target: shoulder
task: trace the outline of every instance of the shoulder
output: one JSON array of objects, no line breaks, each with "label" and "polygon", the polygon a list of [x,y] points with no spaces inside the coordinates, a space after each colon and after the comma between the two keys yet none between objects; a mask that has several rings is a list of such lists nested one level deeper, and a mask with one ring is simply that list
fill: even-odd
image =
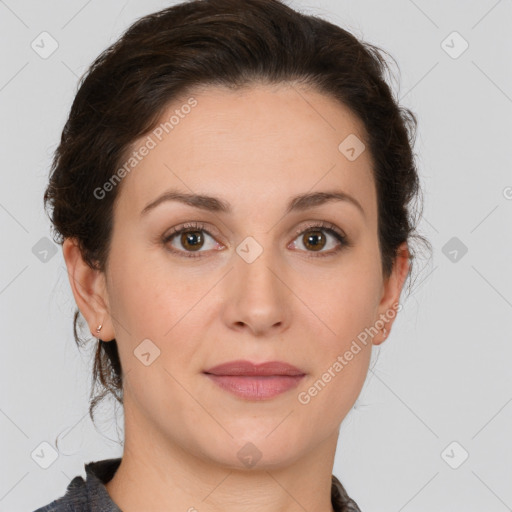
[{"label": "shoulder", "polygon": [[106,489],[105,484],[112,478],[120,463],[121,458],[107,459],[89,463],[85,465],[86,477],[85,481],[81,476],[76,476],[68,485],[65,495],[38,509],[35,512],[122,512],[111,499]]},{"label": "shoulder", "polygon": [[38,509],[33,512],[89,512],[87,491],[84,479],[80,476],[77,476],[71,481],[66,490],[65,495]]},{"label": "shoulder", "polygon": [[348,494],[343,486],[336,476],[332,475],[332,490],[331,499],[334,511],[337,512],[361,512],[360,508],[354,500],[350,498]]}]

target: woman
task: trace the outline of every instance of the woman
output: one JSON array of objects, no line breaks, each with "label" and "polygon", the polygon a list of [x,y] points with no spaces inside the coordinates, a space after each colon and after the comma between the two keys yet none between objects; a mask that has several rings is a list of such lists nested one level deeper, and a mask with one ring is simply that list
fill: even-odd
[{"label": "woman", "polygon": [[409,241],[416,235],[410,204],[420,191],[412,150],[415,115],[398,105],[383,77],[386,65],[377,48],[359,41],[345,30],[318,18],[301,14],[277,0],[198,0],[176,5],[140,19],[94,62],[79,88],[54,159],[45,201],[64,255],[76,304],[75,335],[80,312],[98,341],[93,375],[104,391],[91,402],[90,413],[109,391],[124,405],[125,436],[123,457],[87,464],[87,478],[75,477],[64,496],[38,511],[83,510],[158,511],[162,510],[217,511],[360,511],[332,472],[340,425],[358,397],[366,377],[372,349],[389,336],[413,256]]}]

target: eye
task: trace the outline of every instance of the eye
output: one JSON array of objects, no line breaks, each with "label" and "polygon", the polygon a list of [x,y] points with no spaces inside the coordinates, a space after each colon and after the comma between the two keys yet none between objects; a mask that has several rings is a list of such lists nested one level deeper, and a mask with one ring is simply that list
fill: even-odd
[{"label": "eye", "polygon": [[165,235],[162,241],[167,246],[171,241],[171,252],[187,257],[201,257],[192,253],[199,253],[205,246],[206,239],[209,238],[214,242],[209,248],[206,244],[206,250],[218,250],[224,246],[216,242],[211,234],[206,230],[204,225],[200,223],[193,222],[183,225],[182,227],[174,228],[171,233]]},{"label": "eye", "polygon": [[[325,222],[315,222],[303,227],[296,232],[297,238],[288,245],[289,248],[298,248],[308,253],[309,257],[318,257],[333,256],[345,247],[352,246],[346,237],[335,225]],[[165,235],[162,240],[163,244],[167,246],[171,252],[181,256],[195,258],[201,257],[201,253],[210,250],[220,250],[225,247],[216,241],[202,223],[196,222],[191,222],[172,229],[170,233]],[[211,238],[210,247],[206,242]],[[323,250],[330,245],[331,250]]]},{"label": "eye", "polygon": [[[317,254],[310,254],[307,256],[318,257],[331,256],[339,252],[343,247],[351,245],[345,235],[335,226],[329,223],[323,222],[318,223],[312,223],[307,226],[306,229],[302,228],[297,232],[298,238],[292,242],[291,246],[307,251],[309,253],[319,253]],[[331,250],[322,250],[331,245]],[[329,244],[329,238],[331,239]]]}]

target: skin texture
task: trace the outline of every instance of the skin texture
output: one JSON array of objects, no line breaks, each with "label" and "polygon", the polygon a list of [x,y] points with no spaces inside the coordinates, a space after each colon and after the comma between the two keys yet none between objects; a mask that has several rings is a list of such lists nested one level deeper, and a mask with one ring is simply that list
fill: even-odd
[{"label": "skin texture", "polygon": [[[350,162],[337,147],[351,133],[364,140],[364,125],[344,105],[313,90],[282,84],[278,87],[260,84],[235,92],[213,86],[193,91],[198,105],[123,179],[114,211],[113,237],[105,274],[91,269],[84,263],[73,240],[65,240],[63,251],[75,300],[93,335],[101,322],[101,340],[117,339],[124,374],[125,440],[123,461],[106,489],[124,512],[143,510],[256,511],[331,511],[330,494],[331,476],[340,425],[358,397],[367,373],[372,347],[385,339],[380,330],[308,404],[299,403],[297,395],[313,385],[362,332],[398,303],[409,266],[407,247],[404,243],[390,279],[383,279],[377,233],[377,199],[369,150]],[[307,373],[299,387],[269,400],[253,401],[236,397],[214,385],[202,372],[211,367],[237,358],[258,362],[277,360],[289,362]],[[233,213],[211,212],[173,201],[165,202],[141,217],[144,207],[169,188],[217,197],[230,203]],[[341,190],[357,199],[365,214],[347,201],[333,201],[298,212],[284,214],[289,198],[302,193]],[[198,258],[188,258],[178,235],[166,244],[161,240],[171,229],[193,221],[205,223],[204,242]],[[324,258],[307,244],[308,221],[327,221],[338,227],[352,244],[333,254],[339,242],[325,230]],[[250,235],[264,250],[258,258],[248,264],[235,250]],[[159,348],[160,356],[146,367],[133,353],[145,338]],[[262,455],[254,467],[244,466],[236,453],[250,441]],[[185,102],[172,102],[162,121]],[[389,334],[393,320],[384,324]],[[144,136],[133,147],[141,147]]]}]

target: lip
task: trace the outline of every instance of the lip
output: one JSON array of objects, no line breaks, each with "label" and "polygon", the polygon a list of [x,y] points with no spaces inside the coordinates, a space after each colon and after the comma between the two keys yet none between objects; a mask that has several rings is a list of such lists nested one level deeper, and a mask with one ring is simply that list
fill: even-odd
[{"label": "lip", "polygon": [[272,398],[296,387],[305,376],[305,372],[287,363],[279,361],[273,361],[257,364],[247,361],[238,360],[215,366],[203,372],[208,377],[221,388],[241,398],[249,400],[263,400]]},{"label": "lip", "polygon": [[271,361],[258,364],[243,360],[237,360],[215,366],[204,371],[204,373],[225,376],[294,376],[305,375],[305,373],[296,367],[288,363],[280,361]]}]

